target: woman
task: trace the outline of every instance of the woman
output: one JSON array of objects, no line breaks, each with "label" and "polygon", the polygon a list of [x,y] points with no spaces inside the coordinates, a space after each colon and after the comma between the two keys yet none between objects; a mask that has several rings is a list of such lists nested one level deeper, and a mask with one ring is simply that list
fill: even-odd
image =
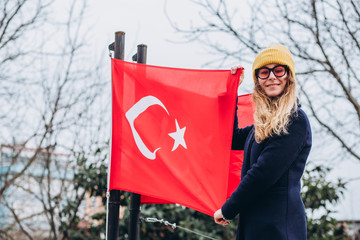
[{"label": "woman", "polygon": [[282,45],[276,44],[270,46],[258,54],[255,59],[252,67],[255,86],[253,95],[253,99],[255,104],[254,125],[241,129],[237,128],[237,116],[235,118],[232,147],[235,150],[244,150],[244,160],[241,175],[241,183],[222,207],[214,213],[214,219],[217,224],[227,225],[232,218],[239,214],[239,223],[237,233],[237,239],[252,240],[271,239],[282,240],[280,239],[301,240],[306,239],[306,222],[304,206],[300,196],[300,181],[311,146],[311,130],[307,115],[298,107],[295,86],[295,66],[289,50]]}]

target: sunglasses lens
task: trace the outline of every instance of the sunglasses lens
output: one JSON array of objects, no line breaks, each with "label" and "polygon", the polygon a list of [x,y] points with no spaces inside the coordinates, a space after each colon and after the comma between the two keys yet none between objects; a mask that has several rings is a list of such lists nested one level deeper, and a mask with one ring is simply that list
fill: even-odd
[{"label": "sunglasses lens", "polygon": [[259,69],[258,73],[258,77],[261,78],[267,78],[269,76],[270,70],[265,68],[261,68],[263,69]]},{"label": "sunglasses lens", "polygon": [[286,71],[285,67],[283,66],[278,66],[274,68],[273,71],[274,75],[278,77],[284,76]]}]

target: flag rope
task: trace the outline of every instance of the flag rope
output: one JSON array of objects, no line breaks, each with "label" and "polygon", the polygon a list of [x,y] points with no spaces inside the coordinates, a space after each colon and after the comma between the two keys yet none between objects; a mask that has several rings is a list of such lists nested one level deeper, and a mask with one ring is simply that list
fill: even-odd
[{"label": "flag rope", "polygon": [[178,228],[203,237],[208,239],[217,240],[219,240],[218,239],[207,236],[199,232],[194,231],[184,227],[179,226],[175,223],[171,223],[162,219],[152,218],[146,218],[140,217],[140,221],[148,222],[151,223],[156,222],[161,223],[167,226],[171,226],[172,228],[173,229]]}]

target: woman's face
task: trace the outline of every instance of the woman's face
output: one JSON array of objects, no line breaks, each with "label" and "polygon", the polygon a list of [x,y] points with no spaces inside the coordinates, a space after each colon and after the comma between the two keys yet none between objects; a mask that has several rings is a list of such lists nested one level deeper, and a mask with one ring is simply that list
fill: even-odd
[{"label": "woman's face", "polygon": [[[284,70],[280,67],[278,67],[274,69],[274,67],[279,66],[279,64],[268,64],[263,67],[259,69],[257,79],[260,86],[268,97],[276,97],[282,94],[285,88],[287,82],[288,76],[287,72],[285,71],[284,75],[282,76],[283,72],[280,71]],[[263,71],[263,73],[262,74],[266,76],[270,68],[272,70],[267,78],[263,79],[258,76],[261,76],[261,71]],[[275,72],[277,76],[273,73]],[[276,77],[280,75],[281,77]]]}]

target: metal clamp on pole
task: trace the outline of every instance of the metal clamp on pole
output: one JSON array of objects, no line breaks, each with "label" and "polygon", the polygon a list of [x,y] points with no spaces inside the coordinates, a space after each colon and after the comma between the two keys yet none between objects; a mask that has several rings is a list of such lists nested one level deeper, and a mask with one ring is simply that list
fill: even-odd
[{"label": "metal clamp on pole", "polygon": [[139,44],[137,47],[137,53],[132,56],[132,60],[137,62],[138,63],[144,63],[144,64],[146,63],[147,55],[147,45],[143,44]]}]

